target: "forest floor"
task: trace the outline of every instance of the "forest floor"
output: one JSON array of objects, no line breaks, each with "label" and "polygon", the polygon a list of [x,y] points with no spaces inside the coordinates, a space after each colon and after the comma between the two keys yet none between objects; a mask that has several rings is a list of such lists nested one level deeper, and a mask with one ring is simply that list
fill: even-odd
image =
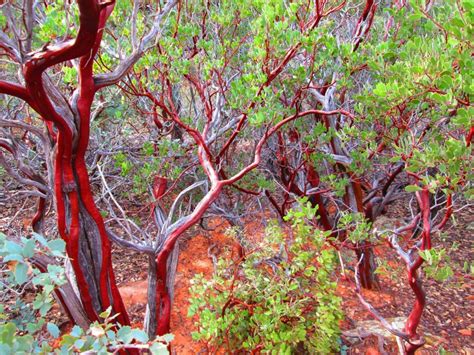
[{"label": "forest floor", "polygon": [[[456,223],[449,222],[443,234],[433,236],[433,245],[447,249],[454,275],[449,280],[442,283],[424,278],[423,285],[427,294],[427,305],[421,321],[420,332],[426,337],[427,345],[416,354],[438,354],[442,349],[455,354],[474,354],[474,280],[472,272],[467,267],[474,267],[474,250],[473,246],[474,224],[474,208],[470,207],[462,210],[457,214]],[[175,337],[173,344],[173,352],[177,354],[207,354],[205,345],[193,341],[191,335],[196,329],[195,320],[187,317],[190,281],[196,274],[212,275],[214,267],[209,251],[210,246],[218,246],[212,250],[217,257],[228,256],[234,252],[235,244],[233,239],[225,235],[226,223],[214,219],[208,223],[212,230],[206,231],[196,228],[188,231],[179,244],[180,252],[175,288],[175,296],[173,305],[171,330]],[[397,347],[394,339],[386,334],[360,303],[354,291],[353,273],[346,269],[346,277],[338,277],[338,293],[343,299],[344,320],[341,324],[345,353],[352,354],[397,354]],[[375,248],[379,264],[381,291],[364,291],[364,297],[386,318],[401,324],[410,311],[413,303],[413,295],[407,284],[404,267],[393,252],[385,246]],[[113,259],[118,284],[134,325],[141,326],[145,312],[147,261],[144,255],[117,248],[114,248]],[[22,215],[18,218],[11,219],[17,206],[4,206],[0,210],[0,231],[7,233],[12,230],[26,232],[29,227],[30,216]],[[245,224],[245,234],[254,236],[263,234],[263,221],[255,220]],[[406,214],[407,205],[399,204],[390,209],[388,215],[393,219]],[[62,329],[69,328],[64,316],[57,310],[50,316],[63,325]],[[33,205],[22,210],[33,216],[34,210]],[[352,255],[346,254],[343,259],[350,261]]]},{"label": "forest floor", "polygon": [[[438,354],[442,349],[455,354],[474,354],[474,284],[472,272],[463,270],[466,261],[469,266],[474,262],[473,236],[474,232],[474,208],[467,208],[458,214],[456,224],[450,223],[442,235],[436,237],[434,244],[447,250],[454,273],[453,277],[442,283],[429,279],[424,280],[423,285],[427,294],[427,305],[421,321],[420,332],[425,336],[426,346],[416,354]],[[188,236],[180,240],[180,253],[176,280],[171,329],[174,335],[173,348],[177,354],[208,354],[205,345],[192,341],[191,333],[196,330],[195,321],[187,317],[190,281],[196,274],[212,275],[214,265],[208,249],[214,245],[218,246],[216,256],[230,256],[235,245],[234,241],[224,233],[227,224],[214,220],[211,224],[212,231],[197,230],[188,232]],[[347,271],[347,277],[338,278],[338,293],[343,299],[343,309],[345,318],[341,325],[343,332],[342,338],[348,354],[397,354],[397,346],[394,338],[389,336],[371,316],[361,304],[354,291],[353,272]],[[380,276],[381,291],[364,291],[364,297],[387,319],[401,325],[411,309],[413,302],[413,295],[406,281],[404,267],[392,251],[385,246],[376,247],[376,254],[381,262]],[[130,311],[133,322],[141,326],[146,304],[146,279],[147,261],[142,255],[116,250],[114,258],[120,290]],[[256,221],[246,225],[247,235],[255,235],[263,230],[262,224]],[[397,214],[397,208],[403,210],[403,206],[396,206],[391,214]]]}]

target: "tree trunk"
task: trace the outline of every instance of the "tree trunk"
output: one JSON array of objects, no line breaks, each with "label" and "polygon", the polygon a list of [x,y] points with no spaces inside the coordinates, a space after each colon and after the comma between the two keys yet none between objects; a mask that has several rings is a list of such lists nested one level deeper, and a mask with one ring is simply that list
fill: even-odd
[{"label": "tree trunk", "polygon": [[[155,278],[156,282],[154,284],[152,279],[149,279],[149,290],[148,299],[150,306],[148,308],[148,320],[146,321],[148,329],[154,328],[155,326],[152,322],[156,323],[156,335],[163,335],[170,332],[171,305],[174,291],[174,282],[177,264],[177,260],[179,252],[178,241],[181,235],[192,226],[199,222],[205,212],[208,208],[218,197],[224,185],[222,183],[218,183],[213,186],[201,200],[190,215],[181,218],[177,223],[177,227],[165,237],[156,256],[155,263],[149,261],[149,268],[153,267],[156,273]],[[153,318],[151,313],[153,309],[153,299],[155,303],[155,315]]]},{"label": "tree trunk", "polygon": [[[166,268],[165,281],[158,276],[158,264],[155,256],[149,256],[148,269],[148,284],[147,309],[144,322],[146,331],[151,339],[157,335],[162,335],[169,333],[171,313],[171,307],[174,296],[174,286],[177,266],[179,255],[179,243],[176,243],[171,254],[166,261]],[[165,292],[163,294],[163,284]],[[163,332],[159,332],[161,328]]]},{"label": "tree trunk", "polygon": [[[113,9],[114,2],[100,3],[94,0],[78,0],[78,18],[80,22],[76,38],[51,46],[45,45],[40,49],[27,55],[20,64],[25,86],[0,80],[0,92],[20,98],[39,114],[46,124],[55,152],[49,151],[45,159],[54,158],[54,168],[52,173],[58,232],[66,244],[66,250],[75,274],[83,308],[90,321],[100,320],[98,314],[111,306],[114,314],[120,314],[112,321],[129,325],[128,317],[115,281],[111,260],[111,249],[103,219],[95,204],[90,185],[85,158],[90,136],[90,112],[95,93],[100,88],[95,85],[93,74],[94,58],[99,49],[104,26]],[[50,67],[78,59],[78,86],[68,100],[45,73]],[[33,221],[36,229],[41,227],[36,217]]]},{"label": "tree trunk", "polygon": [[148,255],[148,275],[147,282],[148,280],[147,299],[147,304],[144,322],[144,327],[150,339],[154,338],[156,334],[157,323],[156,318],[157,318],[156,313],[156,288],[157,280],[155,255]]},{"label": "tree trunk", "polygon": [[357,260],[362,259],[359,269],[361,286],[365,289],[372,290],[380,290],[380,285],[376,274],[375,273],[376,268],[375,257],[372,247],[368,247],[366,242],[361,242],[356,251]]},{"label": "tree trunk", "polygon": [[33,218],[32,219],[31,224],[32,228],[35,233],[42,234],[43,232],[44,219],[46,211],[46,202],[47,202],[45,198],[39,197],[38,200],[37,207],[37,211]]},{"label": "tree trunk", "polygon": [[[88,179],[80,179],[81,174],[87,176],[87,170],[81,172],[74,169],[74,185],[63,181],[59,183],[63,190],[56,189],[56,204],[58,212],[58,224],[61,235],[66,243],[66,251],[71,263],[76,279],[82,306],[90,321],[100,320],[98,315],[110,306],[112,307],[112,314],[119,314],[117,321],[124,326],[129,324],[128,316],[116,284],[111,259],[111,247],[105,229],[103,220],[93,200]],[[64,222],[64,229],[60,228]],[[54,185],[58,184],[57,178]]]}]

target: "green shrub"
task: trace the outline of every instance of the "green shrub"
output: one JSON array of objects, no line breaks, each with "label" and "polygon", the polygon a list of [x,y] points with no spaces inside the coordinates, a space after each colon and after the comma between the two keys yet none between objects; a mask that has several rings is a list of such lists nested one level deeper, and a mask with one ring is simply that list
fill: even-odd
[{"label": "green shrub", "polygon": [[[63,258],[64,244],[62,240],[46,241],[43,237],[36,235],[28,239],[23,237],[18,243],[8,239],[4,234],[0,233],[0,255],[3,272],[0,287],[0,291],[5,298],[5,292],[13,292],[17,298],[14,304],[10,305],[7,312],[4,304],[0,305],[0,353],[5,354],[32,353],[47,353],[51,351],[48,341],[48,334],[40,331],[45,328],[53,335],[59,334],[59,329],[55,324],[46,322],[45,317],[52,306],[53,302],[52,294],[55,288],[63,284],[64,280],[64,270],[58,266],[48,265],[48,272],[42,273],[30,263],[30,259],[36,254],[42,254]],[[22,299],[26,286],[34,288],[35,296],[33,302],[27,303]]]},{"label": "green shrub", "polygon": [[[88,352],[99,354],[114,353],[118,350],[132,347],[147,350],[153,354],[168,354],[167,346],[173,338],[172,334],[150,340],[146,332],[126,326],[120,327],[117,331],[116,325],[111,322],[117,315],[111,315],[111,308],[99,314],[103,321],[92,323],[88,329],[84,330],[75,325],[70,333],[60,336],[60,331],[56,324],[46,321],[46,315],[53,305],[53,291],[65,282],[64,267],[56,265],[48,265],[47,272],[42,272],[35,267],[30,260],[36,255],[44,255],[61,259],[65,258],[64,252],[65,244],[62,240],[54,240],[48,241],[35,233],[32,238],[22,238],[18,243],[8,239],[4,234],[0,233],[0,263],[3,270],[0,288],[0,293],[13,292],[18,296],[16,302],[6,310],[4,305],[0,305],[0,354],[4,355],[15,354],[30,354],[34,353],[45,354],[55,353],[60,354],[68,354]],[[22,297],[27,287],[32,287],[35,294],[34,300],[29,303],[23,301]],[[58,339],[58,348],[53,349],[52,344],[54,339]]]},{"label": "green shrub", "polygon": [[266,230],[265,240],[248,252],[244,260],[233,261],[223,257],[218,260],[216,273],[209,279],[202,275],[196,276],[192,281],[191,293],[192,297],[188,313],[190,317],[197,315],[198,332],[193,333],[193,338],[206,343],[210,351],[224,350],[228,352],[258,350],[266,353],[279,354],[302,353],[327,353],[337,349],[339,336],[339,322],[342,317],[340,306],[342,300],[335,295],[336,283],[331,277],[335,262],[335,252],[327,246],[325,233],[310,226],[306,221],[313,218],[315,210],[303,205],[300,210],[291,212],[286,218],[292,222],[293,241],[288,238],[279,227],[273,226]]}]

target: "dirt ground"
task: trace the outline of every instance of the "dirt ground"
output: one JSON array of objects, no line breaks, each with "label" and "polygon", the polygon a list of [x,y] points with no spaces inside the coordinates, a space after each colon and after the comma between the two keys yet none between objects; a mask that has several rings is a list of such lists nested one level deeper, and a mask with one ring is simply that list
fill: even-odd
[{"label": "dirt ground", "polygon": [[[472,274],[462,271],[464,262],[472,263],[473,259],[472,237],[474,228],[473,208],[463,211],[457,216],[457,224],[450,223],[443,236],[434,241],[436,245],[449,249],[454,245],[455,249],[448,253],[456,273],[450,280],[440,283],[430,279],[424,280],[424,285],[427,295],[427,306],[423,315],[420,331],[426,338],[426,346],[416,354],[438,354],[442,349],[455,354],[474,354],[474,338],[471,334],[474,330],[474,283]],[[196,328],[193,320],[187,317],[190,281],[194,275],[200,273],[210,275],[213,270],[213,263],[208,251],[212,245],[219,245],[217,256],[232,249],[234,244],[232,240],[224,235],[225,225],[215,222],[215,230],[204,233],[200,230],[192,231],[180,242],[180,255],[176,280],[171,329],[174,335],[173,350],[176,354],[207,354],[205,346],[192,340],[191,334]],[[343,299],[343,308],[345,318],[341,325],[343,332],[344,349],[350,354],[397,354],[397,347],[393,337],[383,338],[376,334],[385,333],[361,304],[354,292],[354,284],[351,272],[347,270],[347,278],[338,278],[338,293]],[[381,291],[364,291],[364,297],[385,317],[401,324],[411,310],[413,295],[406,283],[403,265],[386,246],[377,247],[376,253],[380,259],[385,259],[389,269],[379,275],[382,287]],[[146,261],[143,256],[117,250],[114,256],[121,291],[129,308],[135,325],[141,324],[146,302]],[[247,226],[255,234],[258,224]],[[353,337],[355,329],[358,329],[359,337]]]},{"label": "dirt ground", "polygon": [[[473,236],[474,232],[474,208],[468,206],[457,214],[456,223],[450,222],[442,235],[433,236],[433,244],[451,250],[448,254],[455,273],[451,279],[442,283],[429,279],[424,279],[423,284],[427,294],[427,306],[422,318],[420,333],[424,334],[427,344],[418,354],[438,354],[442,349],[454,354],[474,354],[474,338],[472,334],[474,330],[474,280],[472,272],[464,268],[474,264]],[[226,224],[214,219],[210,224],[213,231],[204,231],[194,227],[180,242],[180,254],[177,272],[171,326],[175,339],[172,344],[174,354],[207,354],[205,346],[192,340],[191,334],[196,328],[194,320],[187,317],[190,281],[198,272],[209,276],[213,270],[213,263],[209,253],[209,248],[214,245],[219,246],[213,250],[217,256],[227,253],[233,253],[234,242],[224,234]],[[338,277],[338,293],[343,299],[343,309],[345,318],[341,325],[343,332],[344,354],[397,354],[397,348],[393,338],[383,338],[379,333],[384,333],[360,303],[354,292],[353,274],[347,269],[347,277]],[[375,249],[379,260],[384,260],[384,267],[379,275],[382,287],[380,291],[365,291],[364,295],[383,316],[398,323],[409,314],[413,300],[413,296],[406,282],[404,268],[393,252],[382,246]],[[147,261],[145,256],[118,248],[114,248],[113,258],[118,284],[134,325],[141,327],[145,311]],[[33,204],[26,205],[23,210],[23,215],[13,221],[10,211],[16,210],[15,206],[3,205],[0,209],[0,231],[8,233],[28,230],[30,217],[34,212]],[[246,224],[247,233],[254,236],[263,230],[257,219],[255,222]],[[50,316],[58,321],[64,331],[69,328],[64,316],[56,309]],[[395,206],[390,213],[395,216],[404,214],[405,205]]]}]

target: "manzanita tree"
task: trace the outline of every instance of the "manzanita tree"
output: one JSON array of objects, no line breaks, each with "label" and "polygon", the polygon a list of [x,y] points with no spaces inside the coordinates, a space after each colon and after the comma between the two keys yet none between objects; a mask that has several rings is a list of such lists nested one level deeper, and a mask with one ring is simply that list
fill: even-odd
[{"label": "manzanita tree", "polygon": [[[158,241],[151,246],[156,254],[156,260],[151,260],[151,269],[156,269],[156,280],[151,280],[149,292],[157,292],[149,300],[148,309],[153,313],[159,334],[169,331],[171,297],[169,281],[169,258],[180,236],[199,221],[210,206],[220,196],[226,186],[242,189],[235,184],[244,179],[248,179],[261,162],[267,142],[285,125],[298,119],[307,119],[316,114],[324,116],[339,114],[351,117],[349,112],[336,108],[303,106],[301,96],[308,86],[307,78],[313,69],[315,55],[325,34],[333,25],[334,14],[340,11],[345,5],[315,1],[308,6],[302,2],[287,4],[283,2],[247,2],[244,7],[237,1],[224,1],[217,4],[188,2],[179,5],[177,17],[170,22],[167,35],[162,37],[154,51],[150,51],[134,69],[134,73],[123,84],[125,94],[136,96],[139,106],[148,104],[138,99],[146,98],[154,113],[154,121],[158,128],[174,126],[170,133],[179,132],[178,139],[192,163],[200,167],[190,171],[208,181],[208,187],[192,212],[171,224],[169,218],[155,218],[160,230]],[[154,196],[160,199],[166,192],[157,186]],[[168,179],[165,175],[154,181],[163,186]],[[154,209],[155,214],[162,209]]]},{"label": "manzanita tree", "polygon": [[[373,31],[365,43],[354,46],[352,51],[339,50],[331,54],[335,72],[330,80],[320,81],[324,88],[312,91],[321,106],[330,102],[335,106],[349,107],[355,114],[352,120],[339,119],[330,123],[327,117],[319,117],[317,125],[302,121],[280,136],[274,148],[275,157],[278,164],[274,175],[284,188],[286,197],[278,202],[269,195],[279,213],[283,214],[292,194],[298,196],[307,195],[319,209],[319,223],[325,228],[345,235],[334,245],[339,248],[351,242],[376,245],[388,241],[406,265],[408,274],[407,283],[414,292],[415,302],[403,332],[394,329],[363,298],[359,288],[367,285],[367,273],[362,267],[367,257],[365,248],[359,250],[356,268],[356,288],[362,302],[387,328],[406,341],[406,349],[410,354],[424,343],[417,330],[426,301],[421,284],[421,267],[425,259],[433,259],[432,238],[446,225],[454,211],[453,202],[454,192],[465,193],[467,198],[471,198],[469,180],[472,164],[470,148],[473,130],[470,99],[472,92],[466,83],[471,81],[472,69],[470,54],[462,49],[469,47],[469,18],[472,14],[472,7],[467,2],[443,6],[432,3],[398,2],[372,21]],[[401,219],[391,226],[382,228],[376,221],[395,200],[410,201],[418,204],[408,216],[409,224]],[[355,215],[344,212],[351,209],[351,198],[340,198],[352,192],[357,207]],[[402,237],[408,251],[402,248],[397,240]],[[334,41],[333,47],[344,49]],[[360,186],[354,190],[354,181]]]},{"label": "manzanita tree", "polygon": [[[58,232],[65,241],[87,321],[96,321],[99,313],[111,305],[119,323],[128,324],[127,314],[114,280],[109,238],[124,247],[149,255],[148,304],[145,322],[149,335],[169,333],[178,240],[192,227],[198,224],[209,210],[233,209],[234,200],[271,205],[282,219],[297,197],[307,197],[317,213],[317,224],[329,233],[329,242],[338,249],[354,248],[356,289],[366,307],[406,343],[406,350],[413,352],[422,342],[416,330],[426,301],[418,278],[424,255],[430,251],[432,234],[445,226],[454,210],[455,193],[469,190],[472,129],[470,39],[473,8],[469,0],[443,4],[430,1],[361,2],[309,1],[168,1],[164,5],[141,2],[105,2],[78,0],[77,4],[24,1],[3,3],[0,38],[2,77],[0,88],[5,109],[0,120],[0,165],[21,184],[29,187],[29,194],[38,197],[38,211],[31,224],[40,232],[48,201],[54,200]],[[363,299],[360,287],[377,288],[372,248],[387,241],[407,264],[408,283],[417,299],[404,331],[394,329]],[[385,230],[375,228],[377,219],[395,199],[411,200],[418,203],[409,219]],[[151,191],[148,209],[151,217],[140,224],[128,217],[120,202],[128,199],[140,204],[147,190]],[[90,176],[102,187],[101,209],[109,202],[107,222],[94,199]],[[234,224],[236,212],[225,215]],[[95,151],[87,152],[91,139]],[[120,184],[128,188],[120,195]]]},{"label": "manzanita tree", "polygon": [[[191,137],[203,172],[209,180],[210,187],[192,213],[169,226],[156,250],[156,312],[157,332],[161,334],[168,332],[171,302],[167,282],[167,265],[169,256],[181,234],[200,219],[204,212],[219,195],[224,186],[232,185],[258,166],[263,147],[267,140],[286,123],[313,113],[329,114],[320,110],[299,111],[291,108],[277,112],[262,132],[253,154],[253,159],[228,178],[222,164],[225,154],[235,142],[241,130],[248,125],[261,126],[265,123],[265,111],[270,102],[271,87],[298,54],[311,48],[314,31],[321,21],[343,7],[316,2],[311,8],[297,4],[287,7],[282,4],[250,4],[249,9],[241,15],[237,3],[231,2],[218,5],[180,4],[175,22],[169,26],[169,33],[157,47],[162,57],[153,65],[157,75],[152,77],[161,89],[158,97],[150,96],[165,118],[171,120]],[[25,4],[21,8],[6,4],[6,16],[10,37],[4,32],[2,47],[10,58],[21,67],[22,85],[5,79],[1,83],[1,92],[25,101],[46,123],[54,160],[52,177],[59,235],[65,240],[86,314],[90,320],[96,320],[99,311],[112,305],[122,325],[128,323],[127,315],[115,284],[110,259],[110,244],[104,222],[94,202],[88,177],[85,156],[89,140],[91,107],[95,93],[106,86],[117,83],[134,63],[143,55],[146,45],[158,35],[162,18],[174,6],[173,2],[168,3],[156,17],[150,30],[141,40],[137,42],[137,22],[139,3],[135,3],[131,13],[132,31],[132,54],[121,61],[115,70],[107,74],[93,75],[94,58],[99,51],[105,25],[114,7],[114,3],[99,3],[91,1],[77,3],[78,29],[74,39],[45,44],[38,51],[30,52],[34,42],[35,4]],[[173,97],[173,86],[180,74],[196,92],[201,101],[197,108],[200,112],[194,120],[187,122],[182,112],[178,110]],[[76,60],[77,88],[67,100],[47,74],[46,69]],[[207,31],[223,30],[233,18],[234,28],[242,39],[234,49],[226,47],[227,42],[216,42],[218,51],[228,51],[228,58],[217,66],[215,54],[207,55],[214,41]],[[232,87],[233,71],[241,52],[254,44],[245,72],[239,74]],[[224,96],[230,89],[232,118],[224,127],[223,105],[227,103]],[[252,65],[266,57],[263,74],[253,75]],[[25,20],[21,27],[15,24],[15,11],[20,11]],[[210,92],[211,74],[222,93]],[[216,21],[206,26],[207,10],[214,14]],[[228,132],[232,133],[218,146],[217,138]],[[265,39],[274,36],[277,40],[271,49]],[[196,73],[188,72],[191,59],[196,63]],[[217,16],[225,7],[229,12],[222,20]],[[262,17],[255,20],[252,15],[256,11],[263,11]],[[251,91],[244,95],[243,85],[251,85]],[[267,22],[280,24],[268,29]],[[183,18],[190,21],[191,25],[182,25]],[[282,36],[287,28],[292,28],[288,36]],[[201,66],[197,58],[202,58],[207,65]],[[288,15],[281,18],[275,11]],[[217,152],[210,152],[213,143]],[[219,78],[225,74],[225,82]],[[217,71],[214,76],[213,65]]]},{"label": "manzanita tree", "polygon": [[[106,22],[115,6],[114,2],[100,2],[95,1],[78,1],[76,5],[66,6],[63,12],[58,5],[28,1],[20,4],[8,3],[2,5],[4,12],[0,46],[9,60],[4,69],[18,69],[19,79],[15,82],[9,71],[4,71],[4,79],[0,81],[0,92],[23,100],[44,121],[47,128],[47,135],[41,135],[42,149],[49,164],[51,189],[54,193],[58,232],[66,243],[66,249],[73,269],[83,307],[89,321],[98,321],[98,314],[110,306],[118,316],[116,320],[122,324],[128,324],[129,320],[117,287],[111,263],[111,247],[103,219],[93,199],[85,158],[89,140],[91,107],[97,91],[118,81],[143,53],[147,44],[159,34],[162,19],[175,4],[171,1],[156,16],[148,33],[139,41],[134,37],[133,50],[129,57],[125,58],[115,70],[107,74],[94,76],[94,59],[99,51]],[[77,73],[77,88],[64,93],[47,71],[59,66],[74,67]],[[41,35],[60,36],[50,29],[56,25],[46,22],[38,29],[38,19],[46,15],[50,20],[64,20],[63,39],[41,44]],[[16,121],[4,119],[2,126],[20,127],[26,131],[39,135],[38,129]],[[39,182],[40,193],[40,214],[44,213],[44,190]],[[13,143],[5,141],[1,145],[7,152],[15,154]]]},{"label": "manzanita tree", "polygon": [[[417,331],[426,300],[421,284],[421,268],[426,253],[436,253],[432,248],[439,233],[455,210],[453,204],[455,193],[460,197],[464,192],[466,198],[472,198],[469,185],[469,176],[472,171],[471,149],[472,123],[470,116],[472,90],[466,84],[472,76],[472,62],[468,59],[471,55],[464,50],[470,42],[472,7],[468,2],[447,5],[414,1],[390,10],[388,19],[385,25],[387,40],[367,46],[367,65],[374,78],[373,95],[361,96],[357,110],[366,121],[373,122],[376,134],[383,134],[375,139],[373,151],[380,156],[376,161],[387,166],[389,174],[387,180],[402,184],[418,205],[418,211],[413,211],[406,226],[402,221],[388,233],[390,242],[407,267],[407,283],[414,292],[415,302],[404,329],[407,351],[412,354],[423,342]],[[399,238],[405,238],[406,252],[398,243]],[[367,99],[377,104],[369,105]]]}]

